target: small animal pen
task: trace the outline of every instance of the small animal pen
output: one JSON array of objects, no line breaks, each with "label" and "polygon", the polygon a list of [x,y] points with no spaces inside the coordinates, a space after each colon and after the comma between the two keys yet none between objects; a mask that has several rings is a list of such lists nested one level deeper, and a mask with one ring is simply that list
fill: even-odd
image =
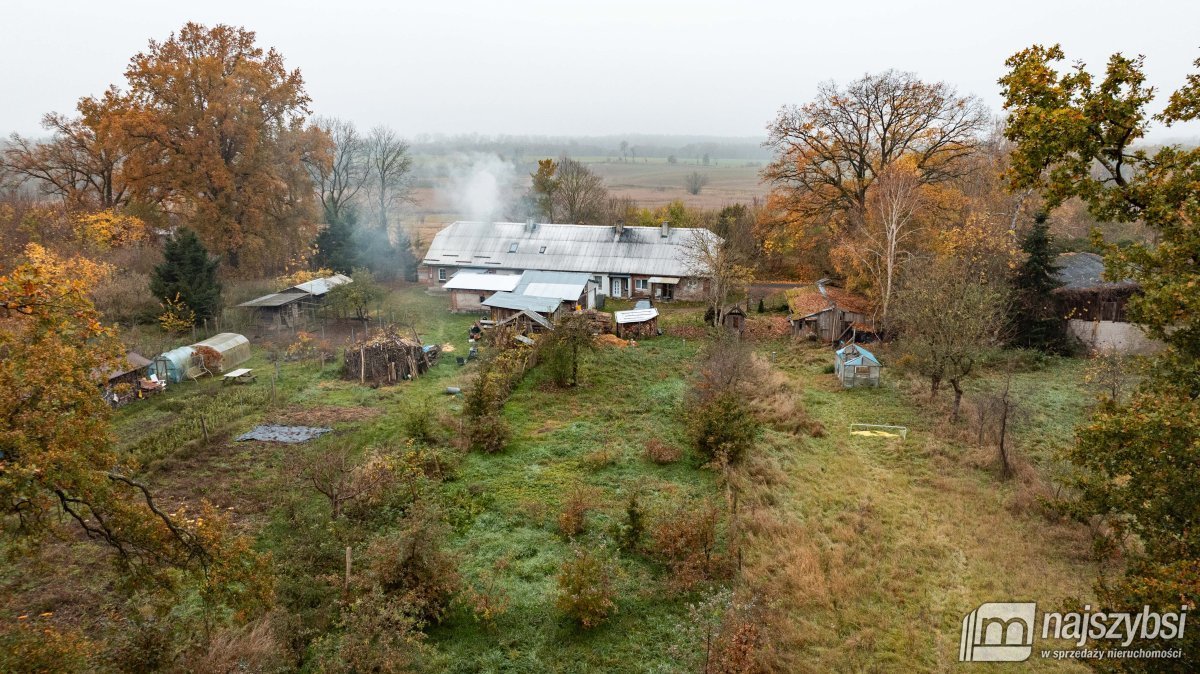
[{"label": "small animal pen", "polygon": [[845,387],[866,386],[878,386],[882,365],[872,353],[856,344],[850,344],[835,352],[835,374]]},{"label": "small animal pen", "polygon": [[344,354],[343,378],[376,384],[393,384],[401,380],[412,379],[428,371],[440,353],[440,347],[436,345],[424,346],[417,340],[400,336],[393,328],[388,328],[372,337],[346,347]]}]

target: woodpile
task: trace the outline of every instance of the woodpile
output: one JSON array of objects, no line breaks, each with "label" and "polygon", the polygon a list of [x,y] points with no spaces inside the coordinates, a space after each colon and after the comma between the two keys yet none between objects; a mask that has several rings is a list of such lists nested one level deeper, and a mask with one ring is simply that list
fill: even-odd
[{"label": "woodpile", "polygon": [[613,333],[614,329],[613,317],[612,313],[593,310],[586,310],[582,312],[587,318],[591,331],[595,334],[600,334]]},{"label": "woodpile", "polygon": [[393,384],[399,381],[415,378],[430,370],[441,350],[437,344],[427,348],[415,339],[400,336],[395,328],[386,328],[374,335],[347,346],[344,352],[343,379],[357,380],[361,383],[384,384]]}]

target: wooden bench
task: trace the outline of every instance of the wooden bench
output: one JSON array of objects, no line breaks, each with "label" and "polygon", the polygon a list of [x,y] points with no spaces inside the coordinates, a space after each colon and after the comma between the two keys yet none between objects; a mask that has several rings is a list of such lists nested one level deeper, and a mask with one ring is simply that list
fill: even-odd
[{"label": "wooden bench", "polygon": [[222,384],[231,383],[246,384],[255,382],[255,377],[252,373],[252,369],[244,368],[239,368],[224,374],[222,380]]}]

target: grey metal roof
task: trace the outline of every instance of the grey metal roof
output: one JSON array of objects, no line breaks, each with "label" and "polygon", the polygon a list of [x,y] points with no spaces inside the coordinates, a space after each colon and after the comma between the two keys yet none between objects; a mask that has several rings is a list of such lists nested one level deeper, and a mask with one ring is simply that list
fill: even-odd
[{"label": "grey metal roof", "polygon": [[552,313],[560,306],[561,300],[553,298],[527,296],[505,291],[501,291],[494,294],[483,302],[483,306],[516,310],[525,310],[543,313]]},{"label": "grey metal roof", "polygon": [[352,283],[352,279],[342,274],[334,274],[333,276],[315,279],[310,281],[292,286],[292,288],[308,293],[314,296],[322,296],[327,293],[333,288],[345,284]]},{"label": "grey metal roof", "polygon": [[837,356],[843,360],[844,364],[850,366],[873,365],[881,365],[880,361],[868,350],[856,344],[851,344],[836,351]]},{"label": "grey metal roof", "polygon": [[461,272],[456,274],[441,287],[447,290],[474,290],[497,291],[513,291],[520,280],[520,276],[512,274],[465,273]]},{"label": "grey metal roof", "polygon": [[536,224],[531,228],[524,223],[496,223],[457,221],[437,233],[423,260],[424,264],[492,268],[651,275],[673,277],[696,276],[690,245],[698,236],[720,241],[717,235],[707,230],[691,228],[669,228],[667,237],[663,237],[661,227],[626,227],[619,235],[614,227],[564,224]]},{"label": "grey metal roof", "polygon": [[523,273],[513,291],[516,294],[532,297],[547,298],[553,298],[562,301],[577,301],[586,290],[588,282],[592,282],[591,276],[585,273],[550,271],[537,271],[531,270]]},{"label": "grey metal roof", "polygon": [[1070,252],[1061,254],[1057,258],[1055,263],[1059,269],[1056,276],[1063,284],[1062,288],[1075,290],[1090,288],[1115,287],[1134,284],[1129,280],[1118,282],[1110,282],[1103,279],[1105,267],[1103,259],[1100,255],[1088,252]]},{"label": "grey metal roof", "polygon": [[244,302],[237,305],[239,307],[278,307],[302,300],[309,296],[306,292],[285,292],[273,293]]}]

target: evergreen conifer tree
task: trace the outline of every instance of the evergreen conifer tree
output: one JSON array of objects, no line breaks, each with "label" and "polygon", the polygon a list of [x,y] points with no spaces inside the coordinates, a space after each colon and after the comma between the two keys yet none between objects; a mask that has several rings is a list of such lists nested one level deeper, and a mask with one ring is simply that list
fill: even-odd
[{"label": "evergreen conifer tree", "polygon": [[176,297],[194,311],[197,322],[215,316],[221,308],[221,286],[217,278],[218,258],[210,256],[194,231],[182,227],[166,243],[164,249],[164,261],[155,268],[150,287],[155,297],[161,300],[174,300]]},{"label": "evergreen conifer tree", "polygon": [[1024,238],[1021,247],[1027,258],[1017,270],[1013,280],[1015,300],[1010,321],[1013,331],[1013,344],[1020,346],[1054,352],[1065,350],[1065,332],[1062,318],[1055,315],[1052,292],[1063,284],[1058,279],[1059,268],[1055,263],[1056,256],[1053,250],[1047,215],[1039,212],[1032,228]]},{"label": "evergreen conifer tree", "polygon": [[352,208],[345,208],[340,216],[327,216],[328,225],[319,233],[316,239],[317,254],[313,257],[316,268],[327,268],[336,272],[349,275],[358,264],[358,257],[354,240],[354,232],[357,222],[357,212]]}]

